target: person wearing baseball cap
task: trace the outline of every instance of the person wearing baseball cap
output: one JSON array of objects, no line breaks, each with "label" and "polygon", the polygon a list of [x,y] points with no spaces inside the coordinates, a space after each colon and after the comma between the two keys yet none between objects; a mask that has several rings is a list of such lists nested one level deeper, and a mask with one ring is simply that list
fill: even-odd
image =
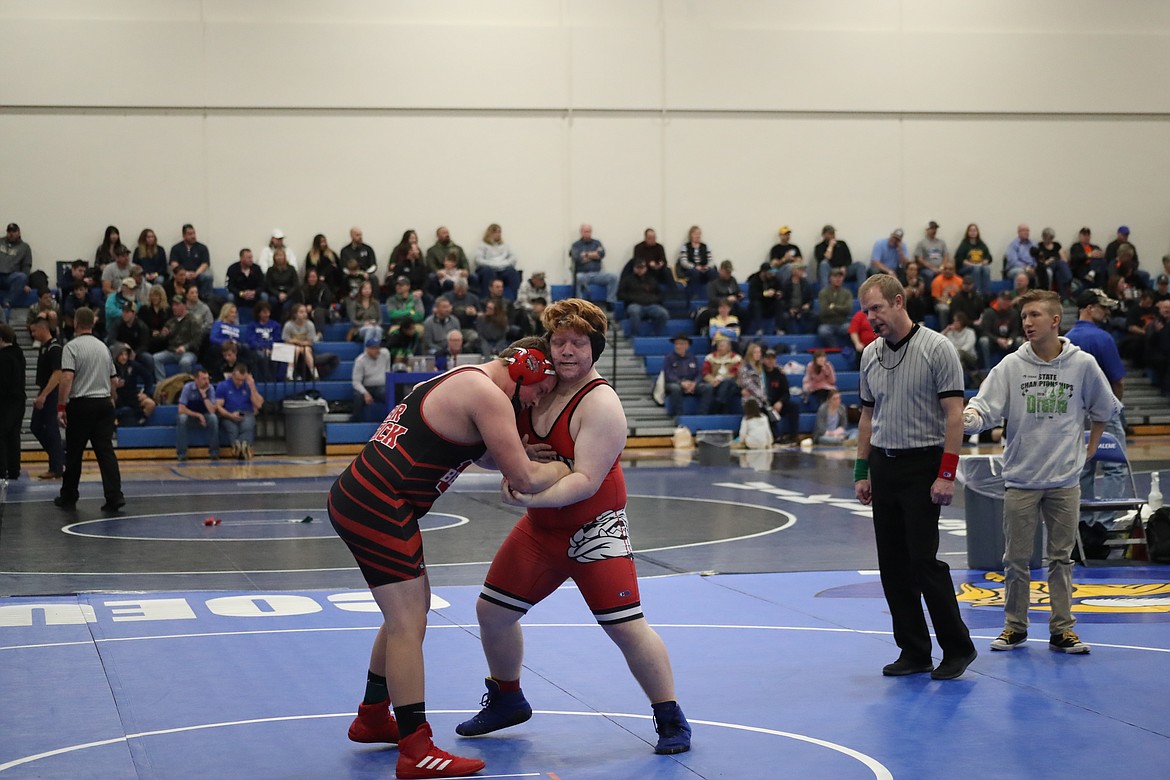
[{"label": "person wearing baseball cap", "polygon": [[779,228],[779,241],[771,249],[769,255],[769,261],[778,261],[779,265],[774,264],[778,276],[782,282],[787,282],[791,277],[791,265],[804,260],[800,248],[790,241],[792,231],[789,226],[784,225]]},{"label": "person wearing baseball cap", "polygon": [[278,249],[283,249],[290,268],[297,269],[297,259],[293,250],[286,246],[284,230],[275,227],[271,232],[269,241],[256,263],[265,274],[273,264],[273,254]]},{"label": "person wearing baseball cap", "polygon": [[0,321],[9,322],[9,313],[12,305],[16,298],[31,291],[28,282],[32,266],[32,255],[30,246],[22,240],[19,226],[14,222],[8,224],[5,238],[0,244],[0,308]]},{"label": "person wearing baseball cap", "polygon": [[1127,225],[1122,225],[1117,228],[1116,238],[1106,246],[1104,256],[1111,269],[1118,260],[1118,250],[1122,245],[1129,244],[1133,251],[1133,260],[1136,266],[1138,262],[1138,255],[1130,240],[1130,229]]},{"label": "person wearing baseball cap", "polygon": [[903,243],[903,232],[902,228],[897,228],[890,233],[889,238],[880,239],[874,244],[871,256],[870,267],[868,272],[870,276],[878,274],[896,275],[899,268],[905,266],[908,260]]},{"label": "person wearing baseball cap", "polygon": [[[1100,288],[1090,288],[1079,294],[1075,302],[1078,312],[1078,319],[1066,335],[1068,340],[1093,357],[1104,373],[1117,400],[1123,400],[1123,380],[1126,370],[1121,360],[1116,340],[1107,330],[1110,310],[1117,306],[1117,302],[1109,297]],[[1118,498],[1122,496],[1128,469],[1124,463],[1101,463],[1102,478],[1100,488],[1095,490],[1096,461],[1087,461],[1082,472],[1080,483],[1082,501],[1097,498]],[[1106,424],[1105,431],[1115,437],[1123,454],[1126,448],[1126,435],[1120,406]],[[1082,523],[1099,524],[1112,528],[1114,513],[1098,513],[1085,514]]]}]

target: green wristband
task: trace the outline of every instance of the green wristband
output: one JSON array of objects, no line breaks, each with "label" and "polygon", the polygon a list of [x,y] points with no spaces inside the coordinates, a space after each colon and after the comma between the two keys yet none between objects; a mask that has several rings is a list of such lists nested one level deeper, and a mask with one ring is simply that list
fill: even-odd
[{"label": "green wristband", "polygon": [[868,460],[857,458],[854,464],[854,481],[856,482],[868,479],[869,475],[869,465]]}]

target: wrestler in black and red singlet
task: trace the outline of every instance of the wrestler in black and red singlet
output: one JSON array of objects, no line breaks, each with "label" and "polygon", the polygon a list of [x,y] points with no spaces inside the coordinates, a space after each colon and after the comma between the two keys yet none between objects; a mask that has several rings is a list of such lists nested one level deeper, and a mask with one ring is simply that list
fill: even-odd
[{"label": "wrestler in black and red singlet", "polygon": [[362,451],[333,484],[328,497],[328,513],[336,531],[349,547],[370,588],[420,577],[425,568],[418,520],[428,512],[434,502],[454,481],[463,470],[487,451],[482,441],[472,444],[454,442],[439,435],[427,423],[422,412],[423,401],[440,384],[459,371],[477,371],[475,367],[464,367],[419,384],[405,399],[392,410]]}]

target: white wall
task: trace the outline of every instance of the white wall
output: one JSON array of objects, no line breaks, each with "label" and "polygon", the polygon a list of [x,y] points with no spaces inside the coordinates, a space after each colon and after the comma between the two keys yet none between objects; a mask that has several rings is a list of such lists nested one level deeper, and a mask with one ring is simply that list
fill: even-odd
[{"label": "white wall", "polygon": [[810,251],[822,224],[831,221],[859,256],[897,225],[913,239],[931,218],[954,245],[968,221],[977,221],[995,252],[1003,250],[1020,221],[1055,228],[1066,245],[1086,223],[1104,245],[1119,224],[1129,224],[1147,270],[1170,248],[1170,89],[1170,2],[1076,0],[945,2],[938,0],[340,0],[7,0],[0,4],[4,71],[0,84],[0,221],[19,221],[41,268],[56,259],[91,256],[107,223],[119,226],[128,242],[147,224],[170,244],[184,221],[194,222],[220,276],[241,246],[260,247],[273,227],[282,227],[299,255],[318,231],[340,247],[351,224],[360,223],[383,259],[405,229],[417,228],[425,247],[441,223],[470,251],[489,222],[500,222],[526,270],[568,279],[565,252],[581,220],[591,221],[617,264],[649,225],[672,247],[697,222],[718,256],[736,259],[741,279],[766,253],[780,224],[793,225],[795,241]]}]

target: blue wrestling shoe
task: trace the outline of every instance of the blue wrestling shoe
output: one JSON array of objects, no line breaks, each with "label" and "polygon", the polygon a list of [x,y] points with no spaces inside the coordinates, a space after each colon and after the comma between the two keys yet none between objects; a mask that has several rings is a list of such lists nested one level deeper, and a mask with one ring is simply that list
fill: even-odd
[{"label": "blue wrestling shoe", "polygon": [[532,715],[532,709],[521,691],[502,693],[497,681],[489,677],[484,680],[488,692],[483,696],[481,702],[482,710],[472,718],[459,724],[456,728],[456,733],[462,736],[479,736],[528,721]]},{"label": "blue wrestling shoe", "polygon": [[[661,715],[656,711],[654,715],[654,721],[655,729],[659,737],[655,750],[656,754],[675,754],[689,751],[691,740],[691,728],[678,704],[672,702],[668,712]],[[655,705],[656,709],[661,705]]]}]

